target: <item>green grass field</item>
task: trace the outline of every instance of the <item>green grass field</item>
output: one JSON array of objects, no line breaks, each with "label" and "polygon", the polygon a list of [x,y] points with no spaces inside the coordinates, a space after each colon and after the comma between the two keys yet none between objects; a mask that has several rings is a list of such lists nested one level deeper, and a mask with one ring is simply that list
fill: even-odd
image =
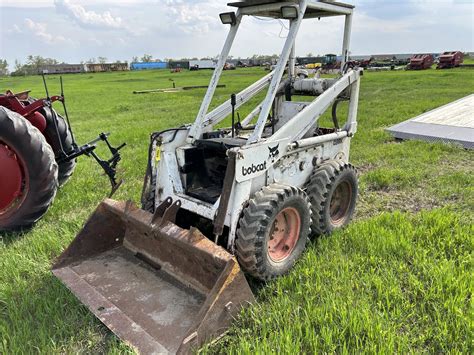
[{"label": "green grass field", "polygon": [[[352,141],[351,160],[358,167],[360,178],[360,192],[355,219],[349,227],[330,236],[312,241],[303,257],[290,274],[265,285],[253,285],[259,303],[244,311],[224,338],[202,349],[206,353],[260,353],[383,352],[472,353],[473,315],[474,153],[451,145],[411,141],[396,142],[383,130],[389,126],[474,92],[474,71],[466,69],[366,73],[362,79],[358,133]],[[60,190],[49,213],[29,232],[1,235],[0,240],[0,354],[45,353],[121,353],[131,351],[94,318],[50,272],[51,261],[70,243],[88,216],[108,193],[108,181],[91,159],[81,158],[70,182]],[[77,139],[83,143],[101,131],[112,131],[112,143],[127,142],[120,168],[125,182],[114,198],[139,200],[146,162],[150,132],[194,121],[204,90],[143,95],[132,95],[133,90],[172,87],[172,78],[178,86],[207,84],[211,73],[207,71],[171,74],[167,71],[68,75],[64,76],[69,111]],[[228,86],[217,91],[215,105],[264,74],[260,68],[225,72],[221,82]],[[19,78],[0,78],[0,91],[32,89],[33,97],[44,96],[40,76]],[[59,91],[58,78],[50,75],[47,79],[51,94]]]}]

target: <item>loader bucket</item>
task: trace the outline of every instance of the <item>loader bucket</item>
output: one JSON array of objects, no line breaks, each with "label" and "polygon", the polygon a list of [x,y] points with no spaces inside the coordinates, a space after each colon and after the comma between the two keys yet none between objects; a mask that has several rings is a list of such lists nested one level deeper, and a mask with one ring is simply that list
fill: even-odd
[{"label": "loader bucket", "polygon": [[173,222],[181,201],[172,202],[169,197],[156,211],[154,215],[136,207],[131,203],[119,202],[109,199],[101,203],[76,238],[55,262],[53,272],[99,319],[119,337],[142,354],[186,353],[223,334],[241,307],[255,299],[234,257],[225,250],[209,240],[195,228],[182,229]]}]

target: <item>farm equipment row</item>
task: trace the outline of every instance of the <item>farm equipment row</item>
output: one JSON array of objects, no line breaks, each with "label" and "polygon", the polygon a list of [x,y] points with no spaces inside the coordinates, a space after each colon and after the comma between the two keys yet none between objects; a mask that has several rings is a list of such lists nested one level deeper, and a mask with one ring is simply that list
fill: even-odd
[{"label": "farm equipment row", "polygon": [[362,59],[358,61],[354,61],[359,67],[375,71],[380,70],[401,70],[405,69],[410,70],[421,70],[430,69],[437,62],[437,69],[447,69],[461,66],[463,62],[463,53],[459,51],[453,51],[451,52],[443,52],[435,61],[435,56],[432,54],[416,54],[410,57],[404,56],[398,57],[394,55],[392,56],[383,56],[371,57],[366,59]]}]

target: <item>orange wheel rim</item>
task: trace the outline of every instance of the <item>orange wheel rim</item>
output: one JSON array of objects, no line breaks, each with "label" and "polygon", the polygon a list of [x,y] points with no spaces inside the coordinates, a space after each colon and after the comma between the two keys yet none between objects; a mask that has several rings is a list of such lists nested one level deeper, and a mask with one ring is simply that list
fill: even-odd
[{"label": "orange wheel rim", "polygon": [[299,213],[294,207],[287,207],[279,212],[276,216],[269,234],[268,247],[268,253],[271,260],[275,262],[279,262],[287,258],[293,251],[299,238],[301,223],[301,218]]},{"label": "orange wheel rim", "polygon": [[331,197],[329,212],[331,221],[334,225],[339,226],[343,224],[345,220],[352,201],[352,188],[351,184],[347,181],[342,181],[336,188],[333,193]]}]

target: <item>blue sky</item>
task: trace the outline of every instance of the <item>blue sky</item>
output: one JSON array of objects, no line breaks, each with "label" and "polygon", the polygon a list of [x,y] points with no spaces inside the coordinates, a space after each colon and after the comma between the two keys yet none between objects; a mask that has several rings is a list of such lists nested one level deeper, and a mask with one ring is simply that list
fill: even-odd
[{"label": "blue sky", "polygon": [[[100,56],[107,57],[110,61],[125,60],[148,53],[157,58],[200,57],[219,54],[227,29],[218,19],[218,13],[226,11],[226,1],[212,0],[94,0],[0,0],[0,21],[1,27],[0,58],[6,58],[12,65],[15,59],[23,61],[30,54],[56,58],[61,61],[75,63]],[[351,46],[352,54],[435,52],[447,50],[474,51],[474,0],[392,0],[388,1],[364,0],[346,1],[356,5]],[[272,54],[280,51],[286,31],[278,21],[263,21],[253,18],[245,18],[231,55],[244,57],[256,54]],[[297,48],[298,55],[340,52],[343,18],[326,19],[306,21],[298,37]]]}]

